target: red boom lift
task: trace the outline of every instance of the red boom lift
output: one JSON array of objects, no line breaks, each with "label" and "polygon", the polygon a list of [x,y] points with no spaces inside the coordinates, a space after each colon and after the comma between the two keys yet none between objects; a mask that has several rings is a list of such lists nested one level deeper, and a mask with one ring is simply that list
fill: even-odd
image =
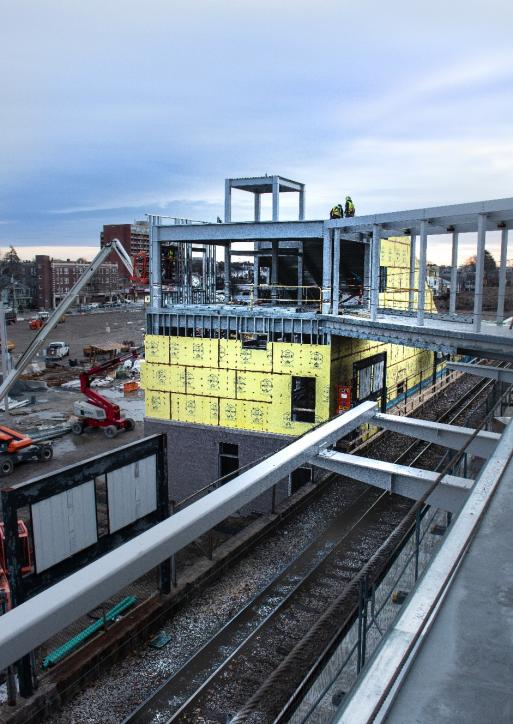
[{"label": "red boom lift", "polygon": [[91,381],[102,373],[118,366],[128,359],[135,359],[138,355],[136,351],[131,353],[115,357],[101,364],[94,366],[80,374],[80,390],[86,396],[88,401],[78,401],[74,403],[74,410],[76,418],[72,423],[71,428],[73,433],[79,435],[88,427],[95,428],[102,428],[106,437],[113,438],[122,430],[133,430],[136,426],[132,419],[122,417],[120,407],[91,388]]}]

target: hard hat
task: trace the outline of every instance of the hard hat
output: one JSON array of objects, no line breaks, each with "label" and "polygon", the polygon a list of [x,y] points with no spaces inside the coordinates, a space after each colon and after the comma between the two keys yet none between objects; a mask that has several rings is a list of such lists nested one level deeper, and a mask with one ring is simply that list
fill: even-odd
[{"label": "hard hat", "polygon": [[352,200],[350,196],[346,196],[346,201],[352,201]]}]

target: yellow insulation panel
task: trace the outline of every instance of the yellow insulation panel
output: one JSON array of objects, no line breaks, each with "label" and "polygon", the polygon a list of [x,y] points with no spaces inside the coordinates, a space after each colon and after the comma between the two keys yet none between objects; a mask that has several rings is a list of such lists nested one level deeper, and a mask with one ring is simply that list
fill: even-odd
[{"label": "yellow insulation panel", "polygon": [[146,372],[147,382],[147,387],[154,390],[166,391],[170,392],[185,393],[185,368],[181,366],[170,365],[148,364]]},{"label": "yellow insulation panel", "polygon": [[302,345],[295,343],[289,343],[275,342],[273,345],[273,370],[274,372],[296,376],[319,377],[325,377],[329,375],[331,354],[329,345]]},{"label": "yellow insulation panel", "polygon": [[224,427],[266,432],[264,431],[268,431],[269,421],[269,410],[271,406],[269,403],[229,399],[219,399],[219,424]]},{"label": "yellow insulation panel", "polygon": [[214,425],[219,425],[219,402],[217,398],[213,397],[204,397],[193,395],[172,394],[171,399],[173,419],[179,421],[199,424]]},{"label": "yellow insulation panel", "polygon": [[191,367],[186,367],[186,379],[187,393],[200,395],[226,397],[234,398],[236,395],[236,387],[235,382],[236,378],[236,374],[235,370],[231,370],[215,368]]},{"label": "yellow insulation panel", "polygon": [[237,371],[236,378],[236,398],[257,401],[271,402],[275,399],[279,399],[283,395],[290,395],[290,376],[286,375],[247,371]]},{"label": "yellow insulation panel", "polygon": [[218,367],[219,341],[216,339],[189,337],[168,337],[169,351],[171,364],[179,364],[188,366],[207,367]]},{"label": "yellow insulation panel", "polygon": [[170,393],[151,390],[146,390],[145,395],[145,413],[147,417],[170,420],[171,414]]},{"label": "yellow insulation panel", "polygon": [[159,335],[146,335],[144,340],[145,348],[145,358],[147,362],[169,364],[170,360],[169,353],[169,339],[167,336]]},{"label": "yellow insulation panel", "polygon": [[271,372],[273,367],[273,346],[270,342],[265,350],[245,348],[240,340],[229,340],[221,339],[219,342],[219,368],[234,369],[244,371],[254,371]]}]

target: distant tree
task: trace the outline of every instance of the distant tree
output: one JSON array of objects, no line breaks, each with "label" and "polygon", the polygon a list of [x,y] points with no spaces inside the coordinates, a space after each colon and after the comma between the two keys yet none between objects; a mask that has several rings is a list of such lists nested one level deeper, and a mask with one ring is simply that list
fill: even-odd
[{"label": "distant tree", "polygon": [[0,270],[3,275],[19,280],[23,277],[23,272],[22,263],[14,247],[10,246],[9,250],[5,252],[0,262]]},{"label": "distant tree", "polygon": [[[485,250],[484,259],[484,266],[485,272],[492,272],[497,270],[497,265],[495,260],[491,253],[487,250]],[[477,255],[471,255],[462,265],[463,267],[467,267],[471,270],[475,271],[476,266],[477,262]]]}]

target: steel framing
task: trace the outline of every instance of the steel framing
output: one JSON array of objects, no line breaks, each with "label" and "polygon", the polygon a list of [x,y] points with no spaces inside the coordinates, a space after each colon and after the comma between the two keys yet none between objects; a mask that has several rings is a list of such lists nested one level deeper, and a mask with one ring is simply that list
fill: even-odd
[{"label": "steel framing", "polygon": [[[432,482],[434,474],[338,453],[327,449],[360,425],[386,423],[389,416],[378,414],[377,403],[368,401],[312,430],[204,497],[149,529],[30,599],[0,618],[0,669],[5,668],[50,637],[152,568],[169,560],[172,555],[278,482],[297,468],[308,463],[325,467],[336,465],[336,472],[358,478],[387,489],[392,489],[414,498],[423,494],[427,483]],[[460,507],[472,481],[454,476],[448,476],[437,492],[436,504],[451,510]],[[455,428],[460,440],[467,441],[475,432],[467,428]],[[496,438],[478,434],[477,439],[485,445],[491,445]],[[426,428],[425,421],[415,421],[419,429]]]}]

